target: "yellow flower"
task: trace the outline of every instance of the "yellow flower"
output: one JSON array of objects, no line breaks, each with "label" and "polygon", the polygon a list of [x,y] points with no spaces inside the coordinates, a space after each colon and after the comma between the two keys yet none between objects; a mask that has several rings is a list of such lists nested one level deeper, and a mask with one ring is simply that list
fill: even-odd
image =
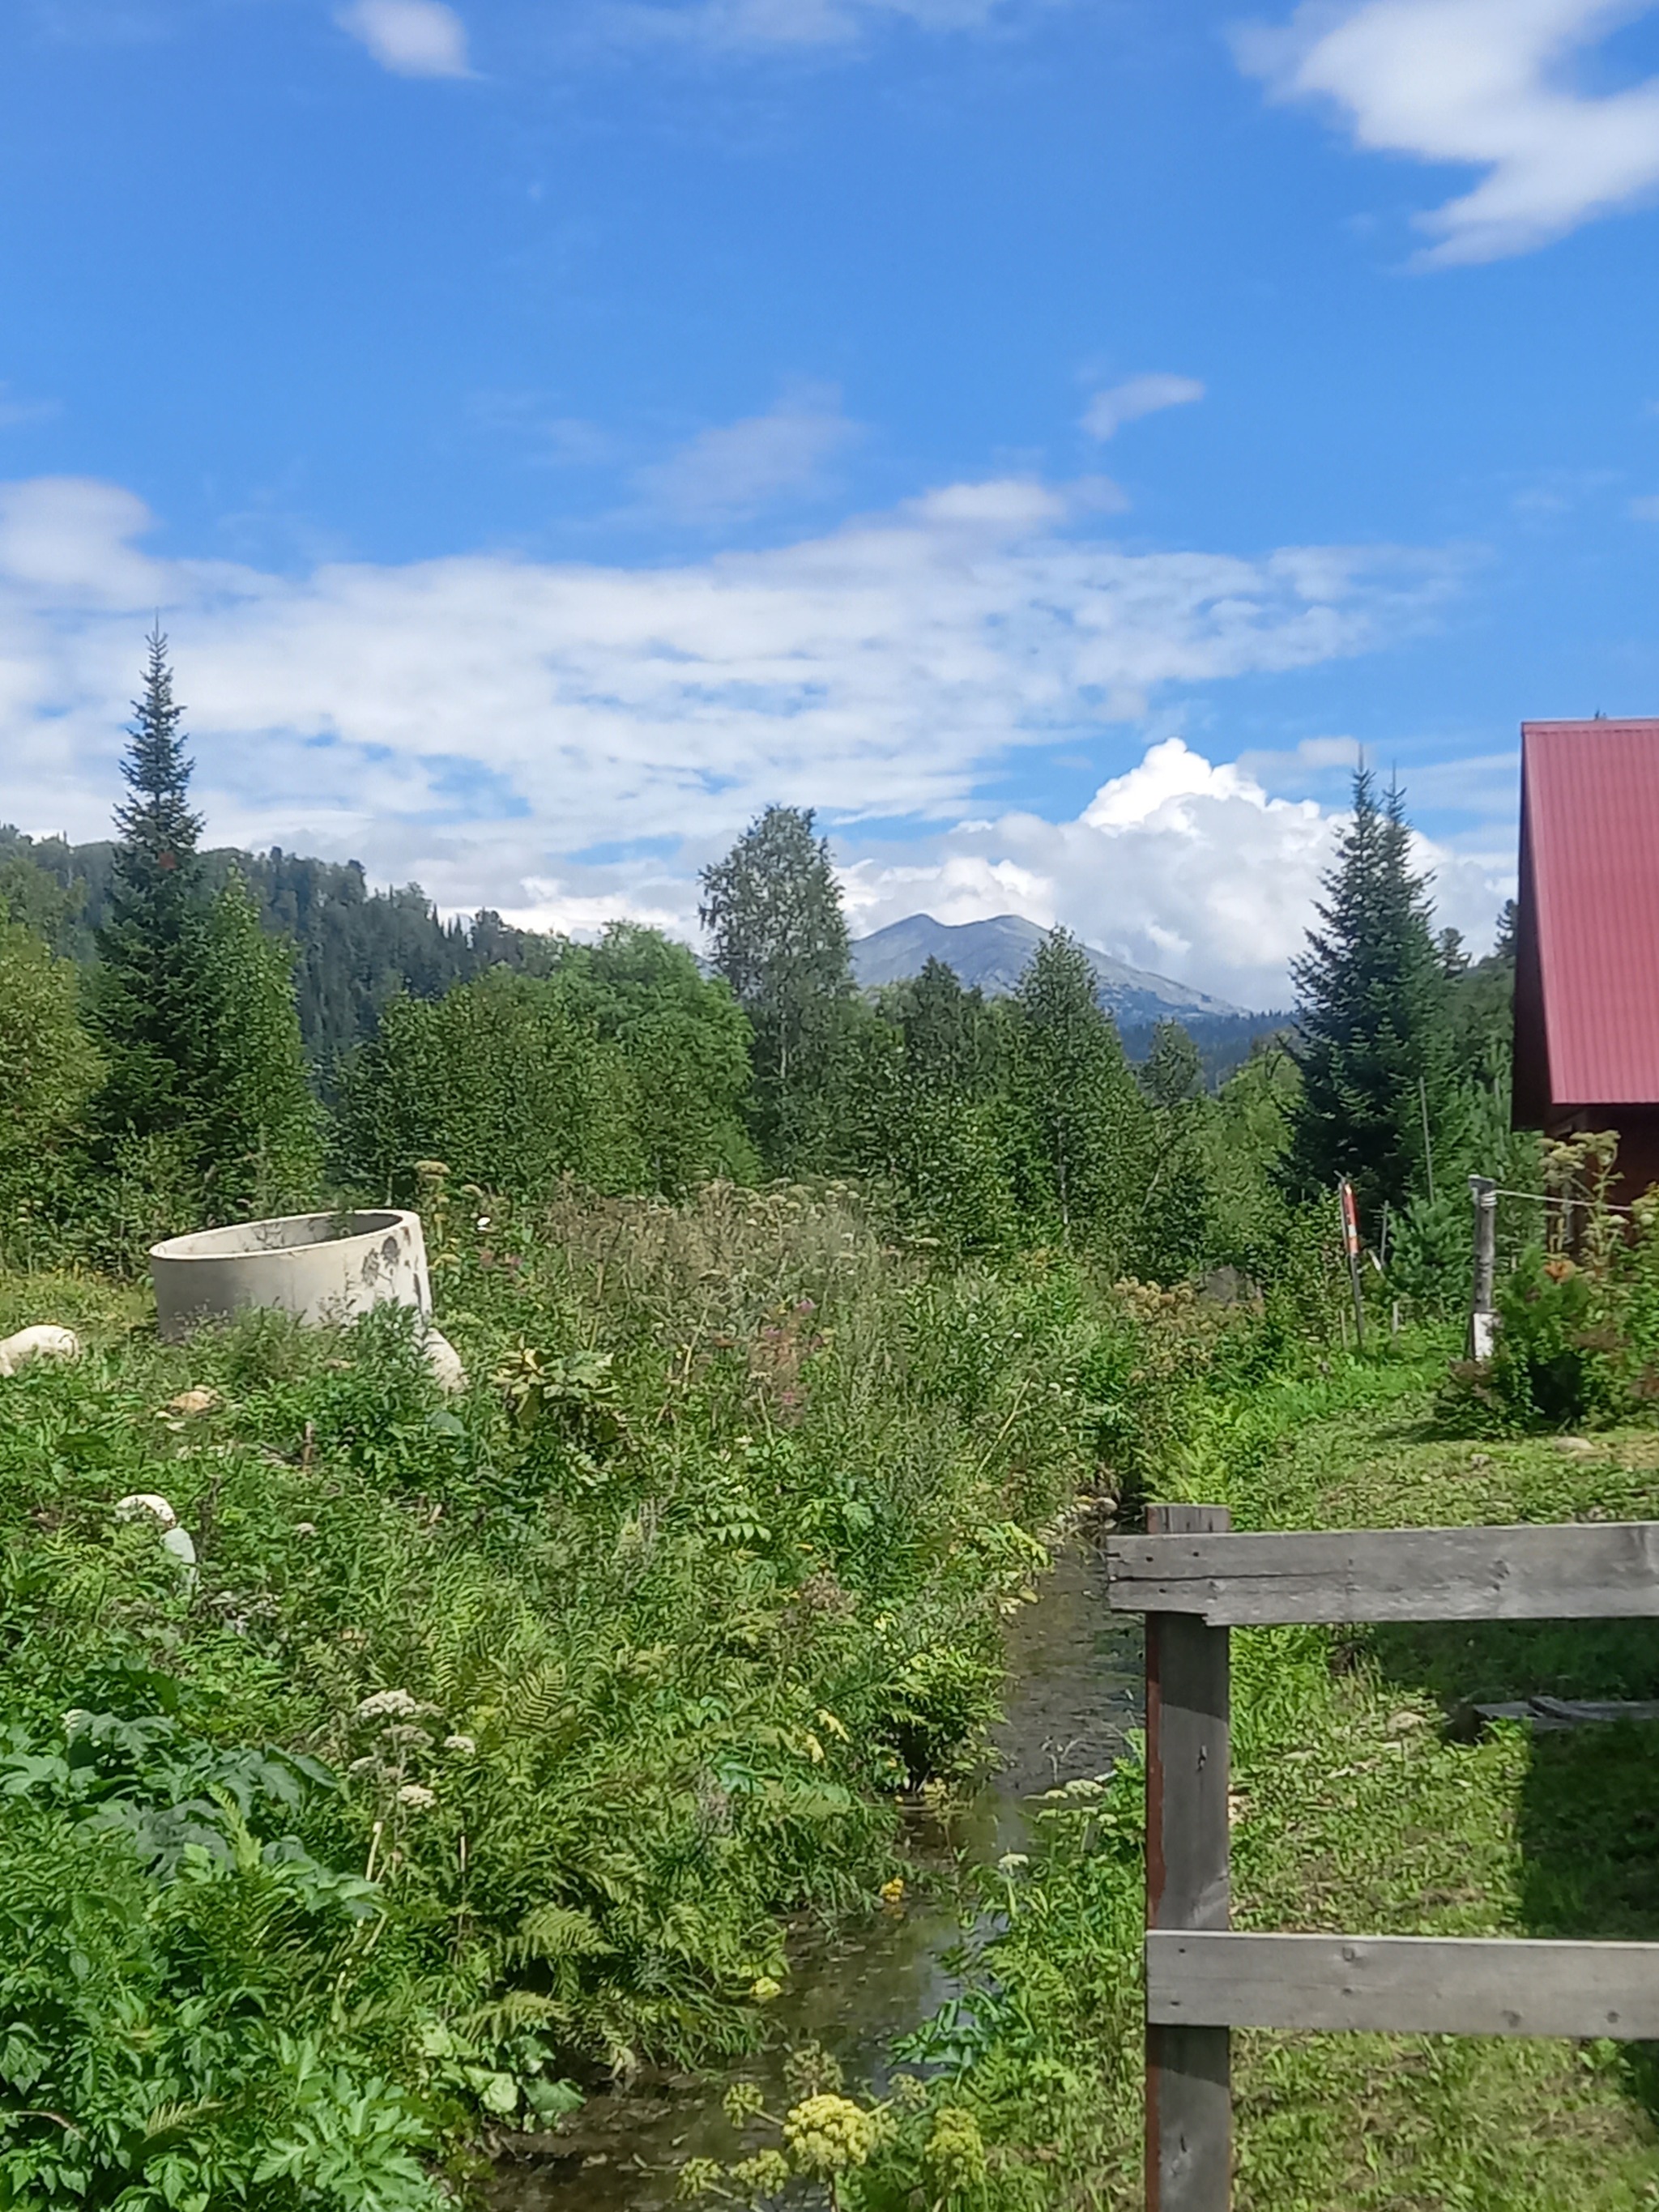
[{"label": "yellow flower", "polygon": [[742,2127],[746,2121],[761,2114],[764,2109],[764,2097],[758,2085],[750,2081],[738,2081],[729,2088],[722,2100],[723,2110],[729,2123],[734,2127]]},{"label": "yellow flower", "polygon": [[877,2142],[877,2118],[847,2098],[830,2094],[822,2094],[806,2098],[789,2112],[783,2123],[786,2139],[799,2166],[809,2173],[827,2176],[866,2162]]},{"label": "yellow flower", "polygon": [[898,1905],[905,1894],[906,1885],[903,1878],[896,1877],[882,1885],[879,1894],[884,1905],[890,1907]]},{"label": "yellow flower", "polygon": [[781,1994],[781,1984],[770,1977],[763,1975],[757,1978],[751,1984],[748,1993],[752,2001],[761,2003],[771,2002]]},{"label": "yellow flower", "polygon": [[941,2186],[947,2191],[964,2191],[982,2184],[986,2178],[987,2165],[983,2142],[975,2118],[967,2110],[946,2106],[939,2109],[925,2153],[927,2164]]},{"label": "yellow flower", "polygon": [[783,2154],[775,2149],[766,2149],[734,2165],[729,2170],[729,2178],[757,2198],[779,2196],[788,2185],[791,2178],[787,2160]]}]

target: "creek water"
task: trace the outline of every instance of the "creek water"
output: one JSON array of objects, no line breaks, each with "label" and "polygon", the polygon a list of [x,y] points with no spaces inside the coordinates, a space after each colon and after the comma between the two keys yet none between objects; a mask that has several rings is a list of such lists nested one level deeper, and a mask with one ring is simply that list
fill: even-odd
[{"label": "creek water", "polygon": [[842,2062],[850,2088],[884,2082],[891,2043],[931,2017],[957,1990],[950,1961],[964,1933],[951,1873],[960,1860],[987,1865],[1030,1841],[1033,1800],[1057,1784],[1106,1772],[1141,1711],[1139,1624],[1107,1611],[1103,1545],[1085,1532],[1072,1538],[1031,1603],[1008,1620],[1005,1720],[991,1733],[988,1772],[969,1802],[947,1825],[915,1820],[908,1837],[916,1900],[826,1940],[805,1937],[793,1946],[787,1990],[769,2010],[769,2045],[722,2072],[660,2078],[628,2091],[596,2095],[557,2136],[533,2138],[534,2152],[500,2160],[488,2197],[493,2212],[659,2212],[675,2203],[675,2173],[686,2156],[737,2154],[720,2100],[733,2079],[758,2081],[776,2110],[784,2057],[791,2047],[814,2039]]}]

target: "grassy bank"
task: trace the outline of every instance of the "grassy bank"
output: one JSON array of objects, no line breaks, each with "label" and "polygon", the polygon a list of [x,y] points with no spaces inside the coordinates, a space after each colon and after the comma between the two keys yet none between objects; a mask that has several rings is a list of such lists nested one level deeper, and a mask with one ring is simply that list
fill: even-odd
[{"label": "grassy bank", "polygon": [[[1533,1693],[1659,1696],[1659,1631],[1633,1623],[1466,1626],[1407,1630],[1235,1632],[1235,1923],[1245,1929],[1659,1938],[1659,1729],[1620,1725],[1533,1737],[1516,1725],[1465,1741],[1460,1707]],[[1048,1807],[1048,1845],[1031,1865],[1006,1864],[990,1887],[1008,1924],[981,1959],[977,2057],[887,2116],[887,2145],[842,2185],[845,2203],[888,2208],[923,2198],[956,2207],[1129,2207],[1139,2202],[1139,1778],[1125,1771],[1103,1791],[1075,1785]],[[1494,2039],[1309,2037],[1248,2032],[1235,2042],[1240,2212],[1462,2207],[1499,2212],[1609,2212],[1659,2203],[1658,2075],[1646,2047]],[[1659,1435],[1650,1429],[1607,1431],[1585,1446],[1547,1437],[1481,1444],[1436,1435],[1431,1389],[1444,1363],[1425,1357],[1212,1395],[1154,1482],[1161,1492],[1226,1503],[1249,1528],[1652,1517],[1659,1508]],[[964,2121],[931,2154],[940,2109],[971,2117],[975,2148],[963,2155]]]},{"label": "grassy bank", "polygon": [[[0,1331],[46,1319],[81,1329],[87,1356],[0,1382],[0,2203],[412,2207],[432,2199],[431,2165],[489,2124],[535,2129],[608,2074],[743,2049],[783,1977],[789,1917],[866,1908],[893,1870],[897,1796],[954,1762],[997,1698],[1000,1612],[1042,1564],[1042,1534],[1092,1479],[1139,1340],[1133,1316],[1060,1264],[936,1276],[924,1251],[895,1249],[835,1198],[713,1188],[690,1206],[576,1199],[520,1216],[436,1181],[426,1201],[438,1307],[473,1381],[445,1401],[396,1314],[339,1333],[299,1333],[267,1315],[176,1349],[158,1345],[146,1298],[89,1277],[0,1279]],[[116,1510],[133,1493],[164,1498],[197,1547],[193,1575],[163,1546],[155,1514]]]}]

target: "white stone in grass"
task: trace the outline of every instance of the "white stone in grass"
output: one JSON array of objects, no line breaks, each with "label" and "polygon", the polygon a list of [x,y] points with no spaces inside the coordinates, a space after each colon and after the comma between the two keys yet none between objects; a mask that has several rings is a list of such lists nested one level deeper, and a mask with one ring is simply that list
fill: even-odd
[{"label": "white stone in grass", "polygon": [[43,1358],[73,1359],[79,1358],[82,1348],[79,1338],[72,1330],[58,1325],[46,1324],[27,1327],[0,1340],[0,1377],[10,1377],[32,1361]]},{"label": "white stone in grass", "polygon": [[168,1500],[157,1493],[131,1493],[118,1501],[114,1510],[118,1520],[134,1521],[144,1516],[159,1523],[161,1547],[177,1560],[185,1571],[187,1582],[193,1587],[197,1580],[198,1556],[190,1534],[179,1525],[177,1513]]},{"label": "white stone in grass", "polygon": [[169,1530],[177,1526],[178,1517],[174,1509],[165,1497],[156,1493],[131,1493],[118,1500],[114,1510],[117,1519],[132,1521],[147,1515],[159,1522],[164,1529]]},{"label": "white stone in grass", "polygon": [[423,1332],[422,1346],[428,1365],[439,1387],[447,1395],[454,1395],[465,1389],[467,1379],[465,1368],[458,1352],[447,1338],[437,1329],[429,1328]]}]

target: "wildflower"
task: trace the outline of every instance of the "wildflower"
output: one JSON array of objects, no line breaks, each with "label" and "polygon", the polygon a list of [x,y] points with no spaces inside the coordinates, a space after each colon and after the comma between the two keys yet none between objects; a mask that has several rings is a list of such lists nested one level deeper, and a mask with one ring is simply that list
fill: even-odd
[{"label": "wildflower", "polygon": [[436,1803],[436,1792],[426,1786],[416,1784],[404,1784],[396,1792],[397,1802],[411,1810],[428,1810]]},{"label": "wildflower", "polygon": [[487,1231],[490,1225],[490,1218],[487,1215],[482,1215],[476,1218],[476,1227],[477,1231]]},{"label": "wildflower", "polygon": [[740,2127],[748,2120],[760,2115],[764,2110],[764,2097],[757,2084],[749,2081],[737,2081],[728,2089],[722,2101],[726,2118],[734,2128]]},{"label": "wildflower", "polygon": [[750,1986],[748,1994],[752,2001],[761,2003],[771,2002],[781,1994],[781,1985],[769,1976],[763,1975],[757,1978]]},{"label": "wildflower", "polygon": [[720,2185],[725,2172],[718,2161],[708,2158],[692,2158],[686,2161],[680,2172],[677,2191],[680,2198],[690,2201],[704,2196]]},{"label": "wildflower", "polygon": [[984,2143],[974,2116],[965,2109],[946,2106],[939,2108],[925,2151],[926,2161],[944,2191],[966,2191],[982,2185],[988,2173]]},{"label": "wildflower", "polygon": [[368,1755],[353,1760],[347,1768],[348,1775],[357,1776],[380,1771],[380,1763],[377,1757]]},{"label": "wildflower", "polygon": [[471,1754],[477,1752],[476,1740],[470,1735],[453,1732],[444,1738],[442,1747],[447,1750],[465,1754]]},{"label": "wildflower", "polygon": [[416,1716],[425,1710],[410,1692],[402,1689],[389,1689],[373,1693],[363,1699],[356,1708],[356,1717],[361,1720],[407,1718]]},{"label": "wildflower", "polygon": [[880,1887],[879,1895],[884,1905],[889,1907],[896,1907],[901,1903],[905,1893],[906,1884],[902,1877],[895,1877],[885,1883]]},{"label": "wildflower", "polygon": [[770,2148],[735,2164],[730,2170],[730,2179],[756,2197],[766,2197],[779,2195],[786,2189],[791,2178],[787,2159],[781,2152]]},{"label": "wildflower", "polygon": [[295,1524],[294,1532],[296,1535],[307,1537],[316,1535],[318,1532],[317,1523],[308,1521],[301,1521]]},{"label": "wildflower", "polygon": [[808,2097],[788,2112],[783,2123],[786,2138],[800,2166],[809,2172],[823,2176],[866,2164],[877,2142],[878,2124],[875,2116],[847,2098],[830,2093]]}]

